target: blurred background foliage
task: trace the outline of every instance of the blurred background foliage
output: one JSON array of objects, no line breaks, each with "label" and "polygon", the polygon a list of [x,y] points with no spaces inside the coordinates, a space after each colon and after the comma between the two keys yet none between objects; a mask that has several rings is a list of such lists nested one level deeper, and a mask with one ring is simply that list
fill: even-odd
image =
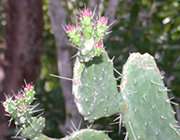
[{"label": "blurred background foliage", "polygon": [[[128,57],[129,53],[134,52],[149,53],[154,56],[164,78],[165,83],[171,90],[169,94],[175,96],[178,102],[180,97],[180,0],[139,0],[135,1],[131,0],[119,0],[118,8],[116,13],[115,22],[112,27],[110,33],[105,40],[105,47],[111,57],[115,56],[114,61],[114,66],[121,72],[122,67]],[[59,79],[50,76],[50,74],[58,74],[55,40],[52,33],[50,21],[48,13],[48,0],[43,0],[44,27],[43,36],[43,53],[41,61],[42,64],[40,76],[36,85],[38,102],[40,102],[41,106],[44,110],[44,114],[47,119],[47,126],[45,130],[45,133],[53,137],[60,137],[63,135],[59,132],[58,125],[59,123],[63,123],[65,119],[65,110],[63,96],[59,82]],[[79,0],[64,0],[64,7],[68,16],[67,21],[73,23],[75,22],[74,17],[78,10],[88,4],[88,0],[81,1]],[[111,130],[110,136],[114,139],[118,139],[119,137],[123,137],[123,135],[117,135],[118,129],[118,125],[110,125],[112,121],[116,116],[109,118],[98,120],[96,126],[100,129]],[[2,44],[5,39],[4,34],[4,28],[6,24],[4,11],[1,0],[0,9],[0,44]],[[105,13],[108,4],[108,0],[102,0],[102,13]],[[109,125],[102,125],[104,124],[109,124]]]}]

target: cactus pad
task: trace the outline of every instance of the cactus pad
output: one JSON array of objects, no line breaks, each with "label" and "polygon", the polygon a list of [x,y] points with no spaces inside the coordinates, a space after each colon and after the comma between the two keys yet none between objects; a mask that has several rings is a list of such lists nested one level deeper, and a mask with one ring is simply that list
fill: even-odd
[{"label": "cactus pad", "polygon": [[64,138],[61,140],[111,140],[104,132],[91,129],[83,129],[74,133],[70,136]]},{"label": "cactus pad", "polygon": [[163,85],[162,77],[157,67],[153,57],[147,53],[142,55],[138,53],[131,54],[123,68],[123,77],[121,83],[121,91],[124,101],[127,103],[128,107],[124,115],[124,122],[125,124],[131,140],[180,140],[180,133],[178,129],[176,129],[176,125],[177,125],[175,120],[173,111],[171,107],[170,102],[167,96],[167,88]]},{"label": "cactus pad", "polygon": [[31,124],[29,126],[25,126],[22,131],[22,134],[21,135],[26,138],[32,139],[34,138],[38,138],[41,134],[45,126],[45,119],[42,117],[36,118],[38,117],[33,117],[31,121]]},{"label": "cactus pad", "polygon": [[102,57],[98,57],[94,58],[92,62],[85,63],[81,63],[78,61],[76,61],[74,69],[74,79],[79,79],[79,82],[73,84],[73,93],[75,97],[75,101],[79,111],[84,117],[87,120],[92,121],[102,117],[106,117],[114,114],[119,112],[120,108],[119,109],[121,102],[121,98],[120,94],[117,90],[116,80],[115,79],[113,73],[113,65],[106,54],[105,53]]}]

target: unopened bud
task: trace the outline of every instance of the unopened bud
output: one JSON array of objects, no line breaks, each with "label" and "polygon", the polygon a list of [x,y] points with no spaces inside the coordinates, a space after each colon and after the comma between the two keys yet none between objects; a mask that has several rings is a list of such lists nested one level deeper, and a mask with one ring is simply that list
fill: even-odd
[{"label": "unopened bud", "polygon": [[76,25],[77,26],[69,24],[65,26],[65,31],[67,34],[69,38],[72,43],[73,44],[77,46],[81,45],[80,44],[81,37],[80,30],[79,31],[80,27]]},{"label": "unopened bud", "polygon": [[105,27],[108,23],[108,18],[103,16],[104,17],[100,17],[97,21],[97,24],[101,25],[105,25]]},{"label": "unopened bud", "polygon": [[93,15],[92,11],[90,9],[86,8],[80,11],[80,18],[90,17],[90,19]]}]

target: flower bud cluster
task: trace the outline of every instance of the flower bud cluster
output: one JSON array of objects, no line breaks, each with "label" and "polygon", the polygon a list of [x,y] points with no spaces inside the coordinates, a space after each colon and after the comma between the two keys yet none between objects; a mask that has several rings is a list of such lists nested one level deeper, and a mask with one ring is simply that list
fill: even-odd
[{"label": "flower bud cluster", "polygon": [[33,111],[33,109],[31,105],[35,98],[35,93],[33,85],[29,84],[26,84],[24,88],[15,95],[14,96],[9,98],[7,97],[5,101],[4,100],[3,105],[5,109],[5,110],[8,114],[10,116],[14,119],[15,119],[15,122],[20,123],[20,124],[25,123],[25,119],[27,115],[30,117]]},{"label": "flower bud cluster", "polygon": [[86,8],[82,10],[81,10],[78,16],[78,23],[75,25],[71,25],[69,24],[65,26],[65,31],[67,34],[71,43],[77,47],[79,47],[79,57],[83,59],[81,60],[86,62],[92,59],[93,57],[101,55],[104,49],[103,44],[103,39],[108,29],[108,18],[103,16],[101,17],[95,17],[93,13],[90,9]]},{"label": "flower bud cluster", "polygon": [[[33,106],[32,104],[35,99],[35,93],[34,86],[31,84],[26,84],[23,88],[22,90],[12,97],[7,97],[5,101],[3,103],[5,110],[8,114],[7,115],[11,117],[15,122],[15,124],[18,128],[19,126],[19,132],[20,132],[22,136],[32,139],[34,137],[35,137],[41,133],[45,125],[45,123],[44,118],[40,116],[36,117],[33,114],[38,111],[34,109],[38,106],[37,105]],[[31,134],[32,133],[34,134]]]}]

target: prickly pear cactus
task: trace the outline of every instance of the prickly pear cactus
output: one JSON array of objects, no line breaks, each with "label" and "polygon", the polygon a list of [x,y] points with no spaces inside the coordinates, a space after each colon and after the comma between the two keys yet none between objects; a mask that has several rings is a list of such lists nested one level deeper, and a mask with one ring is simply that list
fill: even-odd
[{"label": "prickly pear cactus", "polygon": [[[177,128],[177,125],[174,117],[174,113],[171,107],[170,102],[167,96],[167,88],[164,86],[161,75],[152,56],[148,54],[143,54],[135,53],[131,54],[123,68],[122,78],[120,87],[121,92],[117,91],[116,79],[114,77],[113,72],[114,70],[112,62],[105,51],[103,43],[103,37],[107,34],[108,24],[107,26],[108,20],[106,17],[95,17],[92,11],[88,9],[83,9],[78,16],[78,23],[75,25],[66,25],[65,30],[71,42],[78,50],[76,60],[74,67],[73,88],[73,92],[78,110],[84,116],[85,120],[93,121],[100,118],[110,116],[121,112],[123,116],[123,120],[127,130],[126,140],[129,136],[129,140],[180,140],[180,132]],[[8,115],[14,120],[16,125],[19,130],[17,135],[32,140],[55,140],[44,135],[42,132],[45,125],[45,119],[41,116],[35,116],[35,112],[37,113],[36,106],[31,105],[35,99],[35,93],[34,88],[31,84],[27,84],[23,89],[23,90],[13,97],[8,97],[3,104]],[[69,136],[68,136],[60,140],[111,140],[104,132],[90,129],[83,129],[73,133]]]},{"label": "prickly pear cactus", "polygon": [[93,61],[83,64],[78,61],[76,61],[74,68],[74,80],[78,78],[77,82],[73,83],[73,93],[75,97],[75,101],[79,111],[82,114],[86,120],[92,121],[102,117],[106,117],[114,114],[119,113],[122,102],[120,94],[117,90],[117,86],[116,81],[113,74],[113,65],[111,61],[105,53],[100,57],[94,58]]},{"label": "prickly pear cactus", "polygon": [[129,135],[130,140],[180,140],[180,132],[176,127],[177,125],[174,117],[174,113],[171,107],[170,102],[167,96],[167,88],[163,85],[162,77],[157,67],[153,57],[147,53],[142,55],[138,53],[131,54],[123,68],[123,76],[121,84],[121,93],[123,98],[127,105],[127,109],[125,113],[123,118]]},{"label": "prickly pear cactus", "polygon": [[22,138],[28,138],[30,139],[39,138],[45,126],[45,119],[42,117],[41,116],[37,117],[33,117],[33,115],[35,112],[39,112],[36,109],[37,106],[33,106],[32,103],[35,99],[35,92],[34,87],[30,84],[26,84],[26,86],[16,95],[12,97],[7,97],[6,101],[3,104],[5,108],[5,110],[12,119],[10,120],[14,120],[16,125],[18,129],[17,136],[21,135]]},{"label": "prickly pear cactus", "polygon": [[104,132],[91,129],[83,129],[74,133],[70,136],[68,136],[62,139],[63,140],[111,140]]},{"label": "prickly pear cactus", "polygon": [[105,17],[94,17],[93,13],[90,9],[85,9],[80,12],[79,19],[79,23],[76,25],[69,25],[65,26],[65,30],[72,44],[76,46],[78,50],[76,61],[74,67],[73,88],[73,92],[75,99],[76,104],[80,113],[84,116],[85,120],[92,121],[102,117],[106,117],[114,114],[119,112],[121,102],[121,98],[117,90],[116,81],[113,74],[113,65],[106,53],[103,44],[103,38],[107,32],[108,26],[107,24],[109,20]]}]

